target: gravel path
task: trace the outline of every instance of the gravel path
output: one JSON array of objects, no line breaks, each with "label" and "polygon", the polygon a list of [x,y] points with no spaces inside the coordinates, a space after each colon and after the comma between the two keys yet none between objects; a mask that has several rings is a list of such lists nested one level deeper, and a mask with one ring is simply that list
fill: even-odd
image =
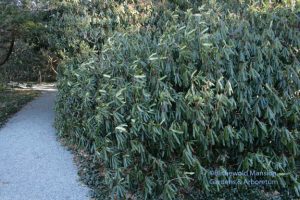
[{"label": "gravel path", "polygon": [[47,90],[41,96],[26,106],[9,121],[0,131],[0,200],[87,200],[89,192],[88,188],[82,185],[78,180],[77,170],[73,162],[71,153],[63,148],[56,139],[55,130],[52,126],[54,118],[53,106],[55,97],[55,92]]}]

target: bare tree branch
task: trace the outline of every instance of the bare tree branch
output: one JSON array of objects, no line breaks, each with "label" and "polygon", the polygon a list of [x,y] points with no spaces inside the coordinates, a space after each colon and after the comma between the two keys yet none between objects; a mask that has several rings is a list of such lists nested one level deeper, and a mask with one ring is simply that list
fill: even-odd
[{"label": "bare tree branch", "polygon": [[14,46],[15,42],[15,39],[14,32],[12,32],[12,40],[11,38],[9,49],[4,60],[2,61],[0,61],[0,66],[4,65],[9,59],[13,51]]}]

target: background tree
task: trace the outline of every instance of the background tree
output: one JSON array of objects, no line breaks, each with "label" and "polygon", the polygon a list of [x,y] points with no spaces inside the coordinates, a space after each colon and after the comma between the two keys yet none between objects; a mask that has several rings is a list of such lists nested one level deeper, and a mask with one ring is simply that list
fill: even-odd
[{"label": "background tree", "polygon": [[55,80],[55,65],[53,65],[53,59],[49,59],[50,52],[46,50],[48,47],[46,22],[47,22],[49,11],[48,5],[43,2],[35,1],[1,1],[0,6],[2,11],[0,15],[0,28],[1,32],[0,41],[0,62],[2,74],[6,80],[34,81],[41,80]]}]

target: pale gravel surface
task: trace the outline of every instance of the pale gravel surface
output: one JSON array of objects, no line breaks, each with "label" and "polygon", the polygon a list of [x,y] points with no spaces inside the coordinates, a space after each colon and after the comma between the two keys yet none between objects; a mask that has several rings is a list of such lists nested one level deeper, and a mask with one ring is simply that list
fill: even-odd
[{"label": "pale gravel surface", "polygon": [[81,184],[78,180],[77,169],[74,164],[72,154],[63,147],[58,141],[53,127],[54,115],[53,107],[55,96],[55,92],[47,88],[40,97],[27,105],[11,119],[8,122],[0,131],[0,200],[88,200],[89,189]]}]

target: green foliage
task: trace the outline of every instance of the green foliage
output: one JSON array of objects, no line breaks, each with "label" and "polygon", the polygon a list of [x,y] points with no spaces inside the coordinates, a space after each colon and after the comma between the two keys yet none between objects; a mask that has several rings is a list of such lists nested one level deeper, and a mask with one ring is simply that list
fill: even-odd
[{"label": "green foliage", "polygon": [[[18,5],[15,1],[0,1],[0,8],[1,12],[0,17],[0,68],[3,79],[7,80],[22,81],[35,81],[40,80],[47,81],[51,81],[55,80],[55,70],[56,66],[53,66],[48,63],[50,52],[47,50],[49,45],[47,39],[47,35],[48,33],[45,25],[49,13],[40,8],[40,5],[32,6],[32,1],[19,1],[23,4]],[[6,59],[8,54],[10,59]]]},{"label": "green foliage", "polygon": [[15,43],[15,49],[13,54],[8,62],[1,68],[2,74],[6,81],[40,81],[38,80],[45,81],[55,81],[56,74],[50,69],[48,61],[48,53],[45,49],[36,50],[34,45],[30,45],[20,40]]},{"label": "green foliage", "polygon": [[[57,52],[60,57],[65,59],[74,57],[81,58],[89,57],[91,53],[96,53],[100,51],[107,38],[115,31],[123,27],[130,25],[134,25],[138,26],[139,23],[143,21],[148,12],[147,7],[143,7],[144,4],[126,4],[126,2],[109,0],[102,0],[98,1],[61,1],[52,4],[57,8],[53,10],[47,25],[50,33],[48,38],[51,51]],[[136,15],[137,9],[139,9],[139,12],[144,13],[145,16]]]},{"label": "green foliage", "polygon": [[[61,26],[64,33],[69,30],[61,39],[62,43],[57,42],[67,59],[61,64],[58,86],[59,90],[56,107],[57,113],[56,124],[61,136],[65,137],[72,143],[84,148],[94,155],[94,162],[103,164],[103,182],[110,190],[110,198],[125,199],[129,194],[146,199],[177,199],[192,189],[209,190],[217,190],[223,187],[220,183],[214,186],[209,183],[211,170],[245,171],[250,170],[278,172],[275,178],[279,184],[266,187],[266,189],[290,188],[298,195],[300,191],[299,178],[295,169],[295,160],[299,155],[300,86],[299,73],[300,44],[299,17],[291,7],[261,7],[241,3],[237,9],[230,4],[211,3],[198,9],[175,9],[174,3],[169,10],[165,5],[152,5],[151,12],[136,23],[114,23],[121,4],[114,2],[114,17],[105,12],[102,20],[94,28],[91,21],[86,21],[90,16],[87,12],[89,5],[76,11],[75,16],[82,12],[82,18],[72,18],[72,12],[63,18],[69,26]],[[94,31],[99,31],[99,41],[95,35],[86,42],[86,35],[91,36]],[[126,11],[122,18],[128,21]]]}]

